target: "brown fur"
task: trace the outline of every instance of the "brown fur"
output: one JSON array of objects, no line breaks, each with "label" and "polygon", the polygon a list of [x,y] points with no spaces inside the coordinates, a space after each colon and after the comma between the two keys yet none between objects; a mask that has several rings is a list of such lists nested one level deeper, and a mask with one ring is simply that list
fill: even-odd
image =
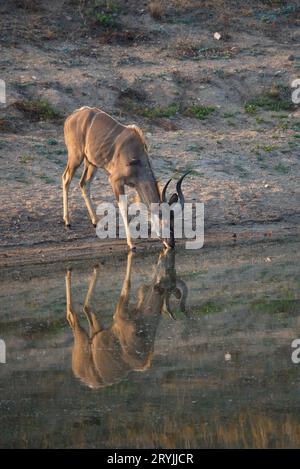
[{"label": "brown fur", "polygon": [[80,184],[81,191],[93,224],[97,225],[97,218],[90,197],[90,184],[98,168],[104,169],[108,175],[124,221],[128,245],[131,249],[133,246],[130,235],[126,211],[120,199],[120,195],[125,195],[125,185],[134,187],[142,200],[148,205],[160,202],[160,195],[155,177],[149,160],[145,138],[141,129],[135,125],[123,125],[101,110],[96,108],[83,107],[73,112],[66,120],[64,127],[65,142],[68,150],[68,162],[62,177],[64,210],[64,222],[68,227],[70,223],[68,209],[68,189],[75,172],[84,160],[84,169]]}]

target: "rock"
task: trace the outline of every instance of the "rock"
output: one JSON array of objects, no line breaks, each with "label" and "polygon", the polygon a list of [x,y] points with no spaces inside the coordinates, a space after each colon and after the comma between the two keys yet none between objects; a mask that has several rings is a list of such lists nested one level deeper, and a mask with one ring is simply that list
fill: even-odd
[{"label": "rock", "polygon": [[292,54],[288,56],[288,60],[290,61],[294,61],[295,60],[295,56]]},{"label": "rock", "polygon": [[214,35],[214,39],[219,40],[221,39],[221,34],[219,32],[215,32]]}]

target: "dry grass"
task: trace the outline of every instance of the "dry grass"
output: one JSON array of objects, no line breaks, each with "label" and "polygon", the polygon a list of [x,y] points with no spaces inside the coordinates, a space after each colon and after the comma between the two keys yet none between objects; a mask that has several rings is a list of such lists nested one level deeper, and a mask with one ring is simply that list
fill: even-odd
[{"label": "dry grass", "polygon": [[11,127],[9,122],[4,118],[0,118],[0,132],[6,132],[12,129],[11,128]]},{"label": "dry grass", "polygon": [[[199,417],[180,424],[180,431],[178,431],[178,420],[174,417],[169,415],[164,417],[162,422],[159,426],[147,425],[142,428],[138,424],[137,429],[132,427],[127,433],[126,443],[135,447],[162,447],[167,449],[184,447],[227,448],[272,448],[274,444],[274,434],[278,439],[280,448],[298,448],[300,433],[300,426],[298,421],[293,415],[288,415],[279,419],[259,413],[250,413],[246,411],[242,411],[230,419],[225,420],[219,412],[214,412],[210,417],[209,422],[205,422],[206,418]],[[112,418],[109,422],[109,446],[114,447],[120,447],[124,442],[124,430],[119,424],[118,429]],[[146,406],[143,410],[143,416],[149,412]]]},{"label": "dry grass", "polygon": [[36,12],[39,8],[39,2],[36,0],[15,0],[14,2],[16,7],[19,8],[21,8],[30,12]]},{"label": "dry grass", "polygon": [[179,128],[177,124],[172,121],[166,118],[157,118],[152,120],[152,123],[159,127],[159,128],[164,130],[168,132],[169,131],[175,131],[179,130]]},{"label": "dry grass", "polygon": [[108,30],[99,38],[99,42],[103,44],[116,44],[131,45],[135,43],[145,42],[149,40],[149,38],[146,33],[140,32],[136,30],[129,30],[119,31],[121,30],[116,31]]},{"label": "dry grass", "polygon": [[175,51],[177,56],[185,57],[189,58],[198,56],[199,52],[200,45],[193,38],[187,37],[183,37],[185,38],[179,38],[172,47]]},{"label": "dry grass", "polygon": [[149,12],[152,17],[157,20],[160,20],[162,17],[164,13],[164,9],[161,1],[157,0],[152,0],[149,4],[148,9],[149,7]]},{"label": "dry grass", "polygon": [[129,111],[136,107],[141,103],[145,102],[147,98],[147,96],[145,92],[142,88],[137,85],[134,85],[136,86],[126,88],[126,89],[120,91],[116,102],[117,106],[122,107],[125,111]]},{"label": "dry grass", "polygon": [[15,108],[23,113],[25,117],[29,118],[32,121],[52,121],[61,119],[63,117],[61,113],[50,104],[46,101],[37,99],[35,100],[24,100],[15,102],[14,105]]},{"label": "dry grass", "polygon": [[189,75],[186,74],[182,72],[178,69],[176,69],[171,72],[173,78],[177,83],[187,85],[193,82],[193,78]]}]

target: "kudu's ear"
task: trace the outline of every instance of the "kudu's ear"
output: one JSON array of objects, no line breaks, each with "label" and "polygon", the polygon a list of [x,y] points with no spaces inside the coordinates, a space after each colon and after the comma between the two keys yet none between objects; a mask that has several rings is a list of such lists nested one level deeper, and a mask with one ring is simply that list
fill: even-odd
[{"label": "kudu's ear", "polygon": [[169,200],[168,203],[171,207],[171,205],[178,202],[178,197],[177,193],[176,193],[172,194],[172,195]]}]

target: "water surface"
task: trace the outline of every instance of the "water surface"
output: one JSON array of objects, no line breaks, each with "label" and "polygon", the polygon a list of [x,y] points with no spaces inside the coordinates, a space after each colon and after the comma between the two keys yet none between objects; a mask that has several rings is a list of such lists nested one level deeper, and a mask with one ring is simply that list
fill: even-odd
[{"label": "water surface", "polygon": [[[5,448],[154,448],[189,448],[300,447],[300,366],[291,361],[291,340],[300,337],[299,285],[300,244],[292,240],[280,243],[276,242],[205,248],[197,253],[178,251],[175,258],[150,254],[137,254],[132,257],[98,259],[73,264],[71,272],[67,273],[69,265],[60,264],[2,272],[0,328],[0,338],[6,342],[7,364],[0,364],[0,447]],[[66,319],[66,286],[71,296],[71,305]]]}]

